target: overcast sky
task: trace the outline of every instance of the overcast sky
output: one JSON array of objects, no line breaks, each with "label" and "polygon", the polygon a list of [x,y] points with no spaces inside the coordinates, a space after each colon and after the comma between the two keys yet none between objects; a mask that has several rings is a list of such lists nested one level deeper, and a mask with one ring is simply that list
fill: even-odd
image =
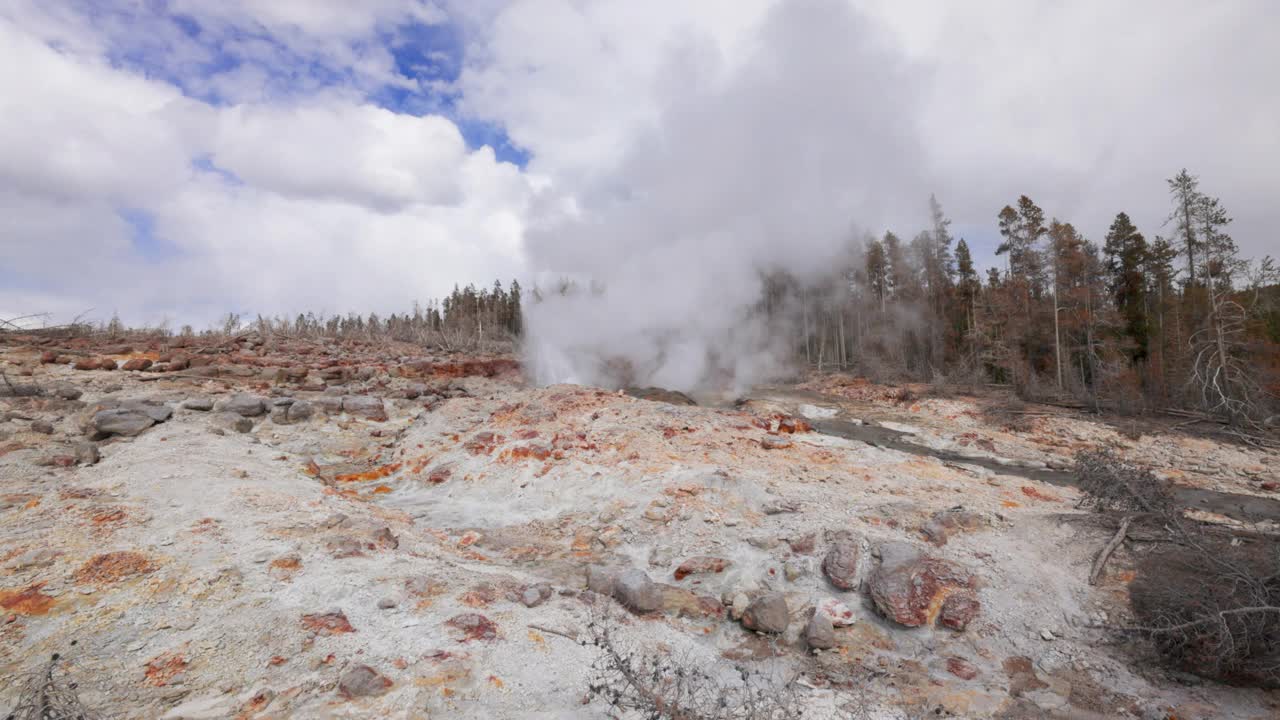
[{"label": "overcast sky", "polygon": [[[891,0],[436,0],[0,0],[0,318],[49,311],[57,322],[91,308],[93,318],[208,325],[225,313],[392,312],[464,284],[637,262],[651,245],[679,264],[681,247],[734,253],[739,237],[772,238],[797,253],[852,229],[912,235],[924,226],[933,192],[984,263],[991,260],[998,209],[1024,193],[1098,242],[1117,211],[1127,210],[1148,238],[1159,233],[1168,208],[1164,180],[1186,165],[1236,218],[1231,231],[1246,254],[1280,253],[1273,215],[1280,192],[1279,4],[1269,0],[1122,2],[938,2]],[[716,253],[690,251],[683,257],[715,274]]]}]

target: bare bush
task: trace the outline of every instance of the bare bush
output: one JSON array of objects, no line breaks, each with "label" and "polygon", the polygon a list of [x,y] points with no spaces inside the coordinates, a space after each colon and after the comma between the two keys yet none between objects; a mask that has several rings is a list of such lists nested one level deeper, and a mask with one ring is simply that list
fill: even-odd
[{"label": "bare bush", "polygon": [[1075,473],[1079,488],[1084,492],[1076,507],[1092,509],[1099,512],[1150,513],[1160,515],[1170,514],[1174,508],[1174,502],[1167,483],[1155,477],[1150,469],[1125,461],[1109,449],[1102,448],[1079,452],[1075,459]]},{"label": "bare bush", "polygon": [[1178,544],[1143,558],[1130,589],[1131,605],[1139,626],[1129,629],[1149,637],[1166,659],[1177,666],[1198,675],[1235,684],[1280,687],[1280,544],[1270,538],[1239,543],[1225,537],[1215,537],[1185,529],[1178,533]]},{"label": "bare bush", "polygon": [[649,720],[797,720],[802,717],[795,679],[742,665],[722,663],[704,664],[641,647],[620,637],[615,623],[606,615],[597,614],[588,623],[586,636],[581,643],[598,651],[588,688],[590,697],[603,702],[612,708],[630,710]]},{"label": "bare bush", "polygon": [[84,707],[76,692],[77,684],[69,678],[60,655],[55,653],[44,667],[28,676],[23,685],[16,707],[5,716],[5,720],[94,720],[99,716]]},{"label": "bare bush", "polygon": [[1165,545],[1139,560],[1136,576],[1129,589],[1131,607],[1138,624],[1119,630],[1148,637],[1169,664],[1204,677],[1238,684],[1280,687],[1280,543],[1275,536],[1256,532],[1233,536],[1228,529],[1202,526],[1185,518],[1166,483],[1156,478],[1150,469],[1123,460],[1108,449],[1081,452],[1076,459],[1076,474],[1084,495],[1078,505],[1102,512],[1122,512],[1126,514],[1115,537],[1100,554],[1090,577],[1092,584],[1111,551],[1122,541],[1131,521],[1142,517],[1158,528]]}]

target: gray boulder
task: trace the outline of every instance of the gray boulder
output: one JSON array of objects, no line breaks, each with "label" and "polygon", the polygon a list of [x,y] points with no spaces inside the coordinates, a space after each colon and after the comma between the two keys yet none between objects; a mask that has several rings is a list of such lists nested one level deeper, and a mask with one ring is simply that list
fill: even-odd
[{"label": "gray boulder", "polygon": [[786,631],[790,618],[785,596],[780,593],[771,593],[753,600],[744,613],[741,620],[744,627],[761,632],[776,633],[782,633]]},{"label": "gray boulder", "polygon": [[661,609],[663,605],[663,595],[661,587],[650,579],[643,571],[636,569],[630,569],[618,576],[613,586],[613,597],[633,612],[642,613],[650,613]]},{"label": "gray boulder", "polygon": [[384,694],[393,683],[368,665],[356,665],[345,671],[338,681],[338,693],[347,699],[372,696]]},{"label": "gray boulder", "polygon": [[829,649],[835,646],[836,642],[833,624],[826,614],[816,608],[805,630],[805,639],[809,647],[816,649]]},{"label": "gray boulder", "polygon": [[342,400],[342,410],[348,414],[376,421],[384,421],[388,419],[382,399],[369,396],[345,396]]},{"label": "gray boulder", "polygon": [[115,435],[133,437],[138,435],[156,423],[155,419],[148,414],[135,409],[121,407],[108,409],[97,412],[93,417],[91,423],[92,435],[103,437]]},{"label": "gray boulder", "polygon": [[257,417],[263,415],[267,412],[265,403],[262,398],[246,394],[236,394],[221,403],[220,410],[227,412],[235,413],[245,418]]},{"label": "gray boulder", "polygon": [[209,398],[189,398],[180,405],[185,409],[200,412],[207,412],[212,410],[214,406],[213,401]]},{"label": "gray boulder", "polygon": [[295,401],[288,404],[274,406],[269,417],[277,424],[293,424],[305,421],[311,418],[314,413],[314,406],[306,401]]},{"label": "gray boulder", "polygon": [[77,400],[83,395],[82,391],[74,385],[68,382],[60,382],[53,385],[51,392],[55,397],[67,400]]},{"label": "gray boulder", "polygon": [[120,404],[122,408],[136,411],[145,414],[158,424],[166,421],[173,415],[173,409],[167,405],[150,401],[127,401]]}]

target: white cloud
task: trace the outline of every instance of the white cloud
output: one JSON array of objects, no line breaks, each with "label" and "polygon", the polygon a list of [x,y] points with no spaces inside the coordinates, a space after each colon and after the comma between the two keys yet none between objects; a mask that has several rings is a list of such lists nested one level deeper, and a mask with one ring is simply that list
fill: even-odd
[{"label": "white cloud", "polygon": [[[61,319],[91,307],[100,320],[117,311],[128,320],[208,323],[229,310],[261,313],[404,311],[412,301],[446,294],[455,282],[488,283],[520,273],[523,218],[535,181],[485,148],[469,151],[457,127],[445,117],[403,115],[373,106],[345,91],[317,93],[306,99],[218,106],[187,98],[175,87],[115,67],[96,55],[55,49],[14,23],[0,18],[0,211],[4,217],[4,283],[0,304],[4,316],[52,310]],[[125,219],[125,211],[152,222],[147,238]]]},{"label": "white cloud", "polygon": [[[764,246],[767,251],[813,252],[853,223],[911,234],[924,222],[925,198],[934,191],[973,245],[990,253],[997,210],[1024,192],[1098,241],[1116,210],[1127,210],[1151,237],[1167,212],[1163,179],[1187,165],[1235,216],[1234,235],[1248,253],[1275,252],[1268,213],[1280,189],[1280,100],[1268,75],[1280,62],[1273,34],[1280,8],[1271,2],[934,2],[927,0],[849,0],[871,16],[857,40],[825,37],[824,17],[842,18],[839,0],[654,0],[442,0],[441,4],[395,0],[174,0],[168,7],[197,21],[197,35],[142,2],[67,3],[11,0],[0,6],[0,202],[5,209],[4,259],[19,258],[23,277],[0,292],[0,311],[95,307],[204,320],[229,308],[271,312],[313,307],[385,311],[463,283],[516,273],[684,262],[668,253],[681,235],[709,238],[694,260],[725,286],[743,234],[802,235],[814,243]],[[493,122],[533,156],[526,172],[468,148],[454,122],[438,115],[417,117],[378,107],[373,101],[388,88],[428,101],[449,94],[467,117]],[[444,23],[446,15],[466,37],[465,69],[457,81],[403,75],[391,51],[405,23]],[[127,206],[153,215],[157,240],[170,254],[145,260],[119,210]],[[810,34],[787,45],[771,25],[778,11],[815,17]],[[205,157],[244,182],[237,185],[192,163]],[[567,223],[562,208],[577,208],[586,224]],[[810,46],[826,48],[830,57],[804,60]]]}]

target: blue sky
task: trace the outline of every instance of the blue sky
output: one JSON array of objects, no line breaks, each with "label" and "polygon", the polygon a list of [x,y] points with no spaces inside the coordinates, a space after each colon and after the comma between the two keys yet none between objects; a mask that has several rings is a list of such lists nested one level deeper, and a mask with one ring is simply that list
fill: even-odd
[{"label": "blue sky", "polygon": [[[165,0],[148,0],[139,4],[77,0],[77,6],[90,21],[123,28],[112,35],[107,58],[119,68],[172,84],[188,96],[218,106],[243,101],[220,90],[212,80],[249,68],[266,73],[267,91],[273,100],[296,100],[333,90],[357,92],[365,101],[395,112],[416,115],[441,114],[456,123],[472,150],[486,145],[492,148],[499,160],[524,168],[530,159],[528,151],[513,144],[500,122],[467,114],[462,110],[456,86],[464,65],[465,42],[460,25],[450,20],[434,23],[411,20],[378,30],[371,36],[352,43],[353,52],[389,52],[395,73],[416,86],[379,83],[360,77],[354,69],[329,62],[327,58],[307,53],[262,26],[202,23],[197,17],[177,11]],[[242,49],[252,47],[252,56]]]}]

